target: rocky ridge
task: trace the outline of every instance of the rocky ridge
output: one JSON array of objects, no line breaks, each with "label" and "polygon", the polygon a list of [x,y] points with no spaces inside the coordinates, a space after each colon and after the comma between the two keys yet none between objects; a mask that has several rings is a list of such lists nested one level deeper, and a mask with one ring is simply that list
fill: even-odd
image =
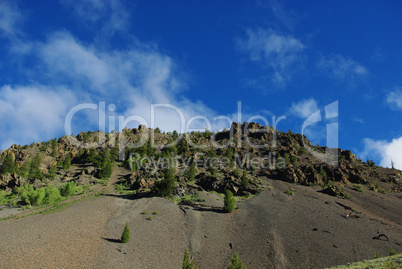
[{"label": "rocky ridge", "polygon": [[[303,185],[315,185],[326,187],[331,182],[347,185],[360,184],[368,186],[374,191],[391,192],[401,192],[401,171],[377,166],[373,162],[358,160],[351,151],[315,146],[304,136],[291,132],[276,131],[272,126],[264,127],[257,123],[233,123],[230,130],[213,133],[208,131],[202,132],[194,132],[180,135],[176,132],[170,133],[161,133],[159,129],[153,130],[141,125],[137,128],[124,130],[117,133],[91,132],[83,132],[75,136],[66,136],[45,142],[23,146],[15,145],[3,152],[0,158],[0,188],[10,193],[13,188],[27,184],[33,184],[35,189],[50,184],[73,181],[78,185],[97,184],[97,175],[102,168],[102,154],[108,151],[115,165],[123,166],[132,171],[131,176],[124,181],[127,187],[140,192],[153,190],[156,182],[162,181],[166,168],[173,168],[176,180],[174,194],[178,196],[194,193],[199,190],[222,192],[228,189],[237,195],[246,196],[258,193],[261,189],[261,176]],[[39,172],[34,175],[27,172],[36,155],[40,157]],[[325,162],[317,158],[315,153],[322,154],[326,153],[327,158]],[[189,176],[189,168],[193,162],[196,174]],[[63,165],[71,160],[71,168]],[[12,164],[12,171],[7,165],[7,161]]]}]

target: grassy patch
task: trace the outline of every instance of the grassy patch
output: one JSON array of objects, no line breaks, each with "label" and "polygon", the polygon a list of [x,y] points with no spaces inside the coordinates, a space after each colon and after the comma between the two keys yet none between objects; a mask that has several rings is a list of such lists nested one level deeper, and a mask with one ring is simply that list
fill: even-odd
[{"label": "grassy patch", "polygon": [[199,192],[196,193],[191,195],[187,195],[180,197],[176,197],[172,198],[172,200],[175,204],[179,204],[185,201],[190,202],[198,202],[198,199],[197,199],[199,195]]},{"label": "grassy patch", "polygon": [[359,192],[364,192],[364,190],[363,190],[361,185],[354,185],[354,190],[358,191]]},{"label": "grassy patch", "polygon": [[137,193],[137,190],[132,190],[127,184],[123,183],[116,183],[114,187],[115,187],[115,192],[118,194],[129,195],[133,195]]},{"label": "grassy patch", "polygon": [[[0,219],[0,221],[2,220],[13,219],[19,219],[25,217],[39,214],[46,215],[48,214],[60,212],[64,210],[77,203],[93,199],[104,194],[104,190],[95,193],[91,193],[90,195],[85,195],[77,199],[72,200],[68,201],[62,202],[57,203],[50,206],[48,205],[43,205],[39,207],[33,208],[31,208],[31,210],[28,214],[24,214],[14,215],[3,218]],[[28,210],[28,207],[24,208]]]},{"label": "grassy patch", "polygon": [[398,254],[400,255],[395,255],[387,257],[381,258],[380,257],[373,260],[368,260],[355,263],[351,263],[349,264],[330,268],[332,269],[351,269],[372,268],[383,268],[387,269],[398,268],[402,268],[402,254]]},{"label": "grassy patch", "polygon": [[289,194],[287,195],[292,195],[292,197],[295,193],[294,194],[294,189],[292,188],[290,189],[285,191],[284,193]]}]

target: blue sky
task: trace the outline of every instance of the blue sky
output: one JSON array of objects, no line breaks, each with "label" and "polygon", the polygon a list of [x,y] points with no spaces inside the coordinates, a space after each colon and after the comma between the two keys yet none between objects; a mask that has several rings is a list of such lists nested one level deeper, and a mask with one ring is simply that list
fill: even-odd
[{"label": "blue sky", "polygon": [[[119,129],[118,123],[129,122],[128,127],[134,127],[141,121],[151,127],[151,104],[168,104],[178,109],[187,123],[193,118],[190,128],[203,128],[208,127],[201,117],[209,120],[213,130],[231,126],[226,118],[237,122],[238,102],[241,102],[242,122],[254,116],[267,119],[271,125],[274,118],[287,117],[277,124],[277,128],[301,133],[303,122],[315,111],[337,101],[339,106],[337,121],[339,125],[339,147],[351,150],[363,159],[369,158],[389,167],[392,159],[398,168],[402,168],[402,131],[401,124],[402,100],[402,3],[398,1],[249,1],[104,1],[97,0],[25,1],[0,1],[0,148],[5,149],[14,143],[23,144],[47,140],[65,134],[65,119],[71,109],[84,103],[102,106],[100,102],[105,104],[106,129]],[[100,129],[98,110],[86,108],[78,111],[73,117],[72,133]],[[167,131],[180,128],[180,114],[170,106],[155,108],[155,124]],[[303,132],[315,143],[326,144],[325,120],[306,128]]]}]

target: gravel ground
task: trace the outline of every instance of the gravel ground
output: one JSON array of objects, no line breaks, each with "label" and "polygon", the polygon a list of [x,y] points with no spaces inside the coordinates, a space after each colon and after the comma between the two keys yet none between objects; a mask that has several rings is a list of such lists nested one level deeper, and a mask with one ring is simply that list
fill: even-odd
[{"label": "gravel ground", "polygon": [[[351,200],[344,200],[329,196],[320,192],[318,187],[304,187],[280,181],[267,180],[274,187],[248,200],[239,202],[240,210],[230,214],[225,214],[216,209],[194,208],[187,206],[178,206],[163,198],[149,197],[134,199],[127,199],[122,196],[112,194],[76,204],[64,211],[47,215],[35,215],[16,220],[0,221],[0,242],[1,268],[180,268],[186,245],[196,265],[202,268],[227,268],[231,257],[237,251],[248,268],[322,268],[372,258],[377,251],[385,257],[390,247],[402,253],[402,201],[399,194],[379,194],[368,190],[363,193],[347,190],[351,196]],[[130,228],[131,238],[129,243],[123,244],[119,242],[126,221]],[[203,193],[201,196],[216,206],[222,204],[222,196]],[[358,217],[346,217],[351,211],[344,206],[354,208]],[[379,234],[386,234],[389,240],[372,239]],[[287,195],[283,191],[294,188],[294,196]]]},{"label": "gravel ground", "polygon": [[102,242],[101,235],[114,209],[113,207],[114,199],[111,197],[101,197],[92,201],[88,201],[74,205],[64,211],[47,215],[37,215],[14,220],[8,220],[0,222],[0,242],[1,268],[92,268],[94,259],[98,253]]}]

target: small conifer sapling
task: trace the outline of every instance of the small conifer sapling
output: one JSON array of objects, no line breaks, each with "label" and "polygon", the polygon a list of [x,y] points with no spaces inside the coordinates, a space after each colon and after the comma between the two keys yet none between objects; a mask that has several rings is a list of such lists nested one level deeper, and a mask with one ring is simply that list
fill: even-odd
[{"label": "small conifer sapling", "polygon": [[130,232],[127,221],[126,224],[126,225],[123,233],[121,237],[121,242],[124,243],[128,243],[130,238]]}]

